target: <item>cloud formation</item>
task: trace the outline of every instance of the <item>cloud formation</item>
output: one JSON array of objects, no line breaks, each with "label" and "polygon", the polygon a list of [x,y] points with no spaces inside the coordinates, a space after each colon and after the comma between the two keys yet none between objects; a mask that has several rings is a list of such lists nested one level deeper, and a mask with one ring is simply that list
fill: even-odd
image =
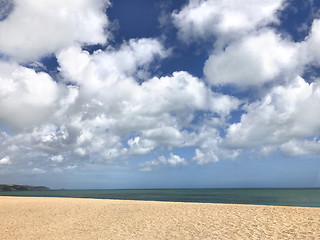
[{"label": "cloud formation", "polygon": [[177,27],[180,38],[187,42],[189,42],[195,39],[217,38],[218,41],[222,41],[224,42],[243,35],[249,32],[259,26],[264,26],[269,23],[277,21],[276,12],[282,6],[283,0],[254,1],[256,0],[243,1],[240,5],[236,0],[227,1],[215,0],[191,0],[184,8],[179,11],[175,11],[172,15],[174,22]]},{"label": "cloud formation", "polygon": [[[110,163],[120,159],[127,159],[131,156],[136,156],[148,154],[157,149],[167,150],[202,144],[204,141],[197,125],[193,122],[197,116],[197,112],[201,111],[210,113],[206,121],[214,120],[217,128],[232,111],[238,108],[240,101],[236,98],[211,91],[204,82],[186,72],[174,72],[172,76],[150,77],[149,69],[155,61],[166,57],[170,54],[157,39],[132,39],[122,44],[118,49],[108,48],[104,51],[99,50],[91,54],[76,45],[64,49],[57,54],[61,79],[57,83],[48,74],[24,67],[14,63],[2,63],[2,79],[6,87],[1,89],[1,96],[4,110],[1,114],[1,123],[9,126],[16,133],[12,136],[5,134],[2,149],[14,159],[18,159],[22,154],[31,171],[36,174],[44,173],[48,167],[55,171],[63,171],[91,163]],[[167,166],[173,166],[177,164],[183,164],[187,161],[174,155],[165,161]],[[145,79],[142,83],[136,80],[141,77]],[[18,102],[12,100],[18,98]],[[11,153],[8,149],[14,149]],[[201,147],[202,151],[206,149]]]},{"label": "cloud formation", "polygon": [[59,95],[59,85],[47,74],[42,72],[38,73],[31,69],[13,63],[9,63],[0,61],[0,80],[2,85],[0,89],[0,120],[1,122],[14,128],[22,128],[28,126],[34,126],[42,123],[45,121],[54,113],[55,107],[58,103]]},{"label": "cloud formation", "polygon": [[42,57],[60,50],[76,43],[83,44],[105,44],[108,36],[105,30],[108,25],[108,20],[104,12],[106,8],[110,4],[108,0],[75,0],[65,1],[61,0],[53,1],[38,0],[40,1],[26,0],[15,0],[13,10],[7,18],[0,22],[0,52],[19,62],[27,62],[36,60]]},{"label": "cloud formation", "polygon": [[[148,157],[140,167],[141,171],[150,171],[159,168],[182,166],[189,164],[204,164],[217,162],[221,159],[235,159],[245,150],[259,149],[264,155],[276,149],[293,156],[318,153],[320,123],[318,113],[320,98],[319,78],[307,79],[303,75],[307,68],[319,66],[320,22],[316,19],[313,23],[309,34],[304,41],[294,42],[277,31],[270,23],[277,23],[277,13],[283,6],[282,0],[256,1],[247,1],[240,6],[233,1],[211,0],[192,0],[181,9],[172,12],[172,20],[177,28],[178,40],[190,44],[208,41],[212,43],[212,49],[207,54],[208,58],[204,63],[204,78],[194,76],[187,71],[173,71],[165,76],[157,70],[166,59],[172,57],[172,46],[158,38],[132,38],[113,45],[108,42],[110,35],[109,22],[105,11],[110,5],[109,1],[98,0],[90,1],[86,0],[58,1],[53,2],[16,0],[14,9],[0,23],[0,165],[11,171],[16,168],[34,174],[70,171],[92,164],[131,164],[131,158]],[[230,96],[229,84],[247,90],[253,86],[262,92],[258,98],[250,99],[240,94]],[[54,75],[42,68],[32,68],[43,57],[49,55],[58,61]],[[194,153],[187,157],[176,155],[176,149],[192,148]]]},{"label": "cloud formation", "polygon": [[[271,147],[284,145],[282,148],[288,153],[292,152],[294,156],[297,152],[297,148],[293,146],[300,140],[316,136],[319,136],[320,126],[318,119],[318,109],[320,101],[320,92],[319,83],[315,82],[310,84],[306,82],[302,78],[298,76],[288,84],[284,86],[276,86],[262,99],[244,106],[246,113],[242,115],[240,122],[232,124],[228,129],[226,138],[226,142],[229,147],[238,149],[245,148],[260,147],[271,146]],[[306,149],[305,153],[309,152]],[[300,151],[301,155],[304,152]]]},{"label": "cloud formation", "polygon": [[[309,83],[301,77],[308,68],[319,66],[319,18],[313,21],[309,35],[301,42],[293,42],[288,36],[277,31],[270,23],[279,24],[278,15],[286,4],[282,1],[247,1],[240,6],[230,1],[203,0],[203,1],[190,0],[188,4],[179,11],[175,11],[172,16],[180,38],[187,43],[209,41],[213,43],[212,51],[204,65],[204,75],[209,84],[216,86],[226,86],[233,85],[245,89],[254,86],[261,91],[261,99],[257,99],[242,106],[243,113],[239,122],[235,122],[225,128],[226,135],[224,139],[219,133],[212,134],[210,147],[204,147],[197,149],[193,159],[199,163],[214,162],[219,160],[216,153],[222,156],[225,148],[234,150],[236,152],[227,152],[229,156],[238,156],[241,150],[259,148],[263,154],[278,149],[290,155],[313,154],[317,152],[317,140],[310,141],[306,139],[319,136],[319,131],[317,121],[318,83],[318,79],[313,79],[314,83]],[[306,148],[298,147],[298,143]]]},{"label": "cloud formation", "polygon": [[298,65],[298,46],[290,41],[281,38],[280,35],[271,30],[267,29],[247,36],[238,41],[233,42],[222,51],[211,55],[205,64],[204,73],[210,83],[219,85],[232,83],[238,85],[256,85],[263,84],[266,82],[275,80],[278,76],[284,78],[296,69]]},{"label": "cloud formation", "polygon": [[151,171],[161,166],[162,165],[168,165],[172,167],[175,167],[179,165],[185,165],[187,164],[185,159],[180,157],[180,156],[170,153],[170,154],[169,158],[165,158],[164,156],[160,156],[157,160],[148,161],[142,164],[141,167],[141,171],[145,171],[146,172]]},{"label": "cloud formation", "polygon": [[7,155],[5,158],[4,156],[1,160],[0,158],[0,165],[10,165],[11,163],[10,159]]},{"label": "cloud formation", "polygon": [[312,24],[310,33],[304,43],[303,41],[302,51],[304,51],[300,54],[303,56],[304,63],[309,65],[318,66],[320,65],[320,51],[318,45],[319,47],[320,41],[320,19],[315,19]]}]

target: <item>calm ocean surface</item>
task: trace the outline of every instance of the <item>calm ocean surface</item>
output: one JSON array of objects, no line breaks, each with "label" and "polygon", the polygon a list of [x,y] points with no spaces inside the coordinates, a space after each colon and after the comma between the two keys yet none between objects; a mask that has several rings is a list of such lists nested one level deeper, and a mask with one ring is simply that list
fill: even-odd
[{"label": "calm ocean surface", "polygon": [[277,205],[288,206],[320,207],[320,189],[137,189],[135,190],[62,190],[40,191],[28,191],[6,192],[0,192],[0,196],[27,196],[52,197],[90,198],[105,199],[139,200],[187,202],[220,203],[237,204]]}]

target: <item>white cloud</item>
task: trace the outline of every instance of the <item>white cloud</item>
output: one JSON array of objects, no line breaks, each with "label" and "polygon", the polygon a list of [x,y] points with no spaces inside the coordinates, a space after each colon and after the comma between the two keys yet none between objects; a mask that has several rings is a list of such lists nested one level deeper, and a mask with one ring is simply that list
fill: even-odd
[{"label": "white cloud", "polygon": [[[24,118],[16,118],[16,123],[12,120],[8,121],[13,126],[21,126],[13,136],[6,135],[2,149],[6,149],[13,144],[19,146],[14,153],[9,153],[18,158],[23,155],[23,161],[31,160],[39,163],[43,161],[54,168],[64,169],[75,164],[81,166],[90,163],[102,162],[110,163],[115,160],[127,158],[133,155],[139,155],[148,154],[156,148],[166,149],[170,150],[176,147],[192,146],[201,144],[202,151],[208,151],[211,146],[209,140],[205,146],[197,135],[198,129],[192,122],[196,115],[196,111],[203,111],[215,116],[212,127],[215,128],[219,121],[223,124],[224,118],[228,116],[230,112],[238,107],[240,101],[235,98],[212,92],[198,79],[185,72],[176,72],[171,76],[159,78],[153,78],[141,84],[136,83],[134,79],[121,76],[115,79],[103,78],[96,69],[101,66],[95,66],[96,62],[89,62],[93,67],[92,74],[101,84],[100,88],[89,89],[85,88],[85,82],[78,87],[58,88],[59,94],[66,94],[60,99],[54,101],[52,112],[41,122],[31,122],[27,126]],[[37,112],[24,105],[26,111],[33,116]],[[167,164],[174,165],[179,159],[172,157]],[[43,104],[41,97],[34,105]],[[33,166],[40,169],[44,168],[42,164]],[[17,106],[12,106],[13,110],[18,111]],[[6,118],[14,117],[2,114]],[[213,138],[208,134],[207,139]]]},{"label": "white cloud", "polygon": [[128,142],[127,142],[130,148],[130,153],[134,155],[143,155],[149,153],[155,148],[156,144],[154,141],[147,139],[141,139],[141,137],[134,137],[136,138],[129,139]]},{"label": "white cloud", "polygon": [[210,110],[217,113],[221,116],[227,116],[231,113],[230,112],[237,109],[241,103],[241,101],[235,97],[232,96],[215,93],[213,94],[212,94]]},{"label": "white cloud", "polygon": [[320,43],[320,19],[315,19],[313,22],[309,35],[303,43],[301,49],[301,54],[303,58],[305,64],[312,65],[320,66],[320,51],[319,47]]},{"label": "white cloud", "polygon": [[277,20],[275,13],[282,5],[283,0],[273,0],[263,1],[251,0],[241,1],[241,5],[237,0],[191,0],[181,11],[172,13],[174,23],[178,29],[180,37],[187,42],[200,38],[218,37],[218,41],[222,40],[225,41],[236,36],[243,35],[249,31],[253,30],[258,26],[262,26]]},{"label": "white cloud", "polygon": [[[182,131],[183,127],[188,126],[193,120],[195,111],[199,110],[215,112],[221,116],[225,116],[238,107],[241,102],[235,98],[212,92],[201,80],[185,72],[174,72],[171,76],[151,78],[139,85],[131,76],[135,74],[139,68],[148,66],[156,56],[165,57],[166,53],[156,40],[149,39],[133,40],[128,43],[124,43],[119,50],[108,50],[104,52],[99,51],[90,56],[87,52],[82,51],[78,48],[72,48],[62,52],[58,57],[62,73],[69,79],[80,85],[80,101],[95,101],[95,107],[91,104],[86,105],[91,112],[90,117],[96,123],[115,134],[126,135],[132,132],[136,133],[133,139],[129,139],[128,144],[130,148],[129,154],[137,154],[148,153],[157,146],[181,146],[188,145],[187,134]],[[117,56],[123,55],[132,56],[132,61],[127,62],[117,61]],[[143,51],[138,49],[144,49],[144,54],[135,54]]]},{"label": "white cloud", "polygon": [[33,173],[38,174],[42,174],[46,173],[46,170],[39,168],[33,168],[32,171]]},{"label": "white cloud", "polygon": [[119,49],[108,49],[105,51],[97,51],[91,55],[86,51],[82,51],[80,47],[73,46],[60,52],[57,56],[63,74],[67,81],[71,81],[84,86],[89,90],[93,91],[97,88],[101,88],[105,82],[105,84],[111,84],[118,80],[120,77],[125,78],[135,76],[146,78],[149,65],[157,58],[165,58],[169,53],[158,40],[149,38],[145,38],[141,39],[132,39],[127,42],[123,43]]},{"label": "white cloud", "polygon": [[207,149],[207,151],[199,150],[201,149],[196,149],[195,152],[195,156],[192,158],[199,164],[204,164],[212,162],[218,162],[219,160],[219,158],[214,151],[214,150]]},{"label": "white cloud", "polygon": [[53,112],[59,96],[59,88],[57,83],[47,74],[42,72],[36,73],[34,70],[23,67],[13,63],[12,64],[3,62],[0,61],[0,79],[1,83],[0,90],[0,122],[16,128],[20,128],[26,126],[30,126],[40,124],[48,118],[50,117]]},{"label": "white cloud", "polygon": [[10,161],[10,157],[6,156],[7,157],[2,157],[4,158],[0,159],[0,165],[9,165],[13,163]]},{"label": "white cloud", "polygon": [[[173,167],[180,165],[185,165],[187,164],[185,159],[177,155],[175,155],[171,153],[170,152],[170,156],[166,161],[168,162],[166,163]],[[165,159],[161,160],[164,161],[164,160]]]},{"label": "white cloud", "polygon": [[228,129],[225,143],[228,147],[236,149],[258,147],[278,146],[287,143],[283,148],[284,149],[294,145],[288,143],[289,141],[298,139],[302,140],[306,138],[319,135],[320,131],[320,124],[318,120],[320,117],[320,113],[318,110],[320,106],[320,87],[318,81],[310,84],[306,82],[301,77],[297,77],[285,86],[279,86],[275,87],[261,100],[249,104],[244,107],[247,113],[242,115],[240,122],[232,124]]},{"label": "white cloud", "polygon": [[231,44],[223,51],[211,55],[205,64],[204,71],[205,76],[211,84],[227,84],[231,83],[244,86],[251,85],[258,85],[270,81],[275,80],[276,77],[290,75],[295,71],[298,64],[297,46],[293,43],[282,38],[272,30],[264,30],[257,33],[247,36],[242,39]]},{"label": "white cloud", "polygon": [[[305,65],[319,65],[320,23],[315,19],[309,37],[303,43],[294,43],[284,39],[267,25],[277,20],[275,13],[283,5],[281,0],[258,1],[250,0],[239,3],[235,0],[192,0],[179,12],[173,13],[174,24],[178,27],[179,36],[188,43],[202,38],[215,39],[215,46],[205,64],[204,73],[210,84],[184,71],[177,71],[167,76],[152,76],[150,72],[157,68],[158,61],[170,56],[171,52],[157,39],[147,38],[127,40],[116,48],[108,46],[91,54],[81,48],[83,44],[105,44],[109,35],[105,30],[109,23],[104,11],[109,2],[101,0],[86,0],[54,1],[44,4],[44,0],[17,0],[13,12],[0,23],[0,52],[12,58],[11,62],[0,61],[0,151],[3,157],[0,161],[3,168],[11,164],[10,158],[20,168],[33,173],[62,172],[98,163],[110,164],[116,162],[130,164],[130,157],[162,152],[174,152],[176,148],[193,147],[196,153],[189,158],[199,165],[239,156],[242,149],[259,148],[263,154],[279,149],[289,155],[318,154],[320,126],[319,121],[320,86],[318,80],[311,84],[296,76]],[[245,112],[238,123],[230,123],[232,111],[238,109],[244,102],[234,97],[222,94],[227,89],[212,86],[222,92],[214,92],[209,85],[222,85],[230,83],[246,87],[254,84],[257,89],[270,83],[261,99],[245,104],[242,108]],[[13,63],[32,61],[51,53],[55,53],[59,66],[58,79],[54,79],[47,74]],[[167,158],[163,156],[141,164],[141,171],[150,171],[157,168],[183,166],[187,164],[187,159],[171,153]],[[28,67],[40,65],[34,62]]]},{"label": "white cloud", "polygon": [[146,172],[154,170],[157,168],[162,165],[168,165],[171,167],[175,167],[179,165],[186,165],[187,163],[187,161],[183,158],[179,156],[172,153],[171,152],[169,158],[165,158],[164,156],[161,156],[157,159],[159,160],[154,160],[148,161],[142,164],[141,167],[141,171],[145,171]]},{"label": "white cloud", "polygon": [[195,144],[198,148],[197,147],[195,151],[195,155],[192,159],[201,165],[211,163],[218,162],[221,158],[226,159],[224,158],[234,159],[240,154],[240,150],[229,149],[224,147],[223,139],[220,135],[218,129],[210,125],[213,121],[208,120],[208,122],[199,127],[198,133],[194,138]]},{"label": "white cloud", "polygon": [[56,156],[52,156],[51,159],[53,162],[61,163],[63,160],[64,159],[62,155],[54,155]]},{"label": "white cloud", "polygon": [[85,156],[86,154],[86,150],[84,148],[78,147],[73,151],[78,155],[81,156]]},{"label": "white cloud", "polygon": [[0,22],[0,52],[7,55],[20,62],[25,62],[35,60],[48,54],[56,52],[75,43],[97,44],[106,42],[107,36],[105,29],[109,23],[104,11],[109,4],[109,0],[70,0],[66,1],[62,0],[49,1],[43,0],[16,0],[13,11],[5,20]]},{"label": "white cloud", "polygon": [[152,161],[148,161],[142,164],[140,170],[144,172],[149,172],[155,169],[160,165],[160,161],[156,160],[150,160]]},{"label": "white cloud", "polygon": [[285,153],[291,156],[295,156],[306,155],[314,154],[318,155],[320,152],[320,141],[316,139],[310,140],[297,140],[293,139],[281,145],[280,149]]},{"label": "white cloud", "polygon": [[54,121],[61,121],[65,116],[66,112],[70,110],[70,106],[73,105],[78,97],[78,88],[58,83],[51,78],[47,73],[41,72],[37,72],[32,69],[24,67],[15,63],[9,63],[0,61],[0,80],[1,84],[0,89],[0,123],[9,126],[13,131],[18,132],[24,129],[31,129],[42,124]]},{"label": "white cloud", "polygon": [[[160,41],[156,39],[145,38],[129,40],[116,49],[108,47],[105,51],[98,50],[92,54],[82,50],[79,44],[74,44],[61,50],[57,55],[61,80],[57,83],[48,74],[27,68],[14,63],[0,63],[0,77],[3,84],[0,87],[0,105],[2,110],[0,114],[0,122],[16,130],[13,135],[6,135],[0,149],[5,154],[21,162],[21,166],[29,161],[28,170],[38,173],[49,171],[62,171],[74,166],[80,167],[92,163],[111,163],[116,160],[127,159],[133,155],[149,154],[156,149],[172,151],[173,148],[200,145],[202,153],[208,151],[214,142],[200,140],[196,121],[204,122],[204,120],[195,120],[199,112],[205,112],[210,116],[215,114],[213,129],[218,125],[222,126],[232,111],[238,108],[240,102],[237,98],[213,92],[202,80],[185,72],[175,72],[170,76],[150,77],[149,69],[159,60],[166,57],[171,53],[163,47]],[[186,160],[172,153],[168,159],[158,159],[149,165],[157,165],[157,161],[169,166],[184,165]],[[13,145],[19,146],[13,151],[7,150]],[[138,83],[136,78],[143,78],[144,82]],[[71,81],[74,86],[67,86]],[[221,152],[217,151],[217,155],[221,156]],[[207,135],[208,140],[213,136]]]}]

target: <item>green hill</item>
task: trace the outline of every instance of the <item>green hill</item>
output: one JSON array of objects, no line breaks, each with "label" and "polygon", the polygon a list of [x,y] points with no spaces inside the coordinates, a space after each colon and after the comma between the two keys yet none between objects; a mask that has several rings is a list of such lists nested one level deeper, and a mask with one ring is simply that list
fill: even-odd
[{"label": "green hill", "polygon": [[49,188],[42,186],[24,185],[16,185],[12,184],[8,185],[4,184],[0,184],[0,191],[35,191],[50,190]]}]

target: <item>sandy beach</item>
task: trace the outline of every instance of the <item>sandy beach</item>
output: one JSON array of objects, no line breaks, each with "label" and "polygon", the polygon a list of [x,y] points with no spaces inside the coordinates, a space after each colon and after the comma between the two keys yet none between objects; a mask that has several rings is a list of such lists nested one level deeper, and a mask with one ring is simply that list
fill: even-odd
[{"label": "sandy beach", "polygon": [[55,198],[11,197],[0,197],[0,225],[1,239],[320,239],[320,208],[285,207],[271,206],[241,205],[197,203],[183,203],[115,200]]}]

